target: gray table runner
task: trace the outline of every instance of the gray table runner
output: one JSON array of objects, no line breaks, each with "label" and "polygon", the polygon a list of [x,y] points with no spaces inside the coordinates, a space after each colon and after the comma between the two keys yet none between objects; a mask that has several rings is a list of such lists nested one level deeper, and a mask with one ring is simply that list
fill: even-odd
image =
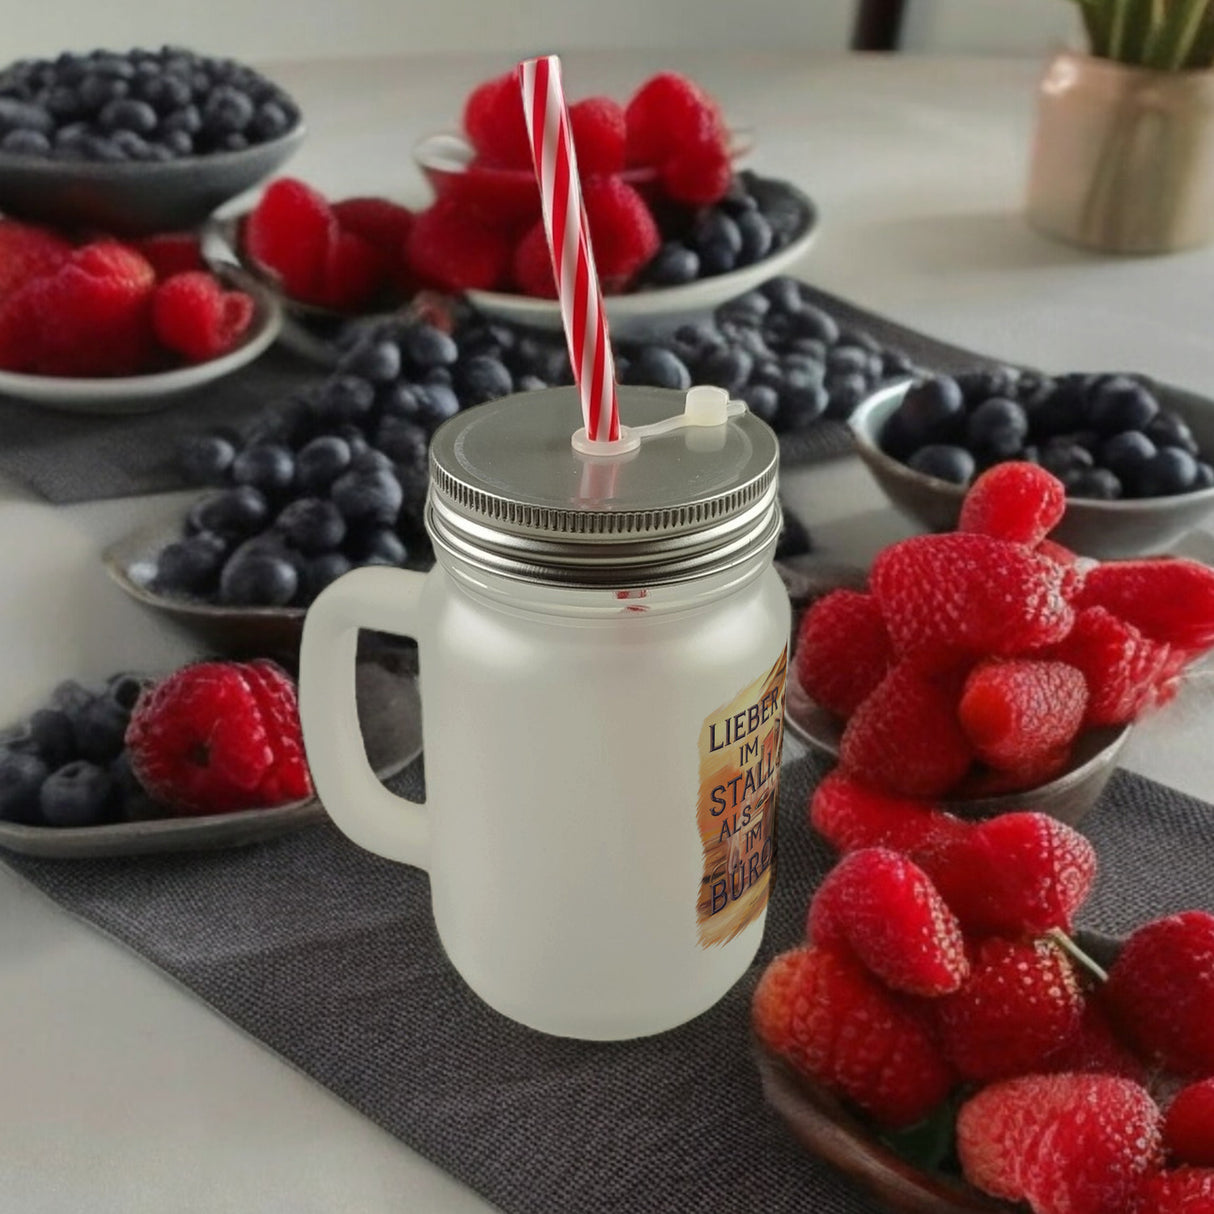
[{"label": "gray table runner", "polygon": [[[763,963],[800,939],[807,894],[833,862],[830,852],[807,827],[803,807],[822,766],[790,739],[778,823],[778,868],[764,946],[753,968],[717,1007],[677,1030],[657,1037],[609,1045],[551,1039],[515,1025],[480,1004],[447,963],[432,927],[426,875],[361,852],[326,824],[240,851],[108,861],[52,862],[7,856],[8,863],[60,904],[162,968],[221,1013],[425,1156],[511,1214],[719,1214],[724,1210],[866,1214],[875,1208],[859,1192],[799,1148],[763,1102],[748,1039],[748,1001]],[[1140,777],[1118,772],[1087,826],[1101,858],[1101,875],[1084,917],[1087,926],[1121,934],[1150,917],[1194,907],[1214,910],[1214,808]],[[424,777],[418,763],[395,782],[399,791],[419,792]]]}]

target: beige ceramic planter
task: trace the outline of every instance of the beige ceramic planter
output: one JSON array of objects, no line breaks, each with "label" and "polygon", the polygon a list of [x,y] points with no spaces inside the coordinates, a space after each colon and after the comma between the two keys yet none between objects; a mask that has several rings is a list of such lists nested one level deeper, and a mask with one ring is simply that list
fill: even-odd
[{"label": "beige ceramic planter", "polygon": [[1064,51],[1050,63],[1041,82],[1027,202],[1028,221],[1042,231],[1087,248],[1126,254],[1160,253],[1198,246],[1214,240],[1214,71],[1158,72]]}]

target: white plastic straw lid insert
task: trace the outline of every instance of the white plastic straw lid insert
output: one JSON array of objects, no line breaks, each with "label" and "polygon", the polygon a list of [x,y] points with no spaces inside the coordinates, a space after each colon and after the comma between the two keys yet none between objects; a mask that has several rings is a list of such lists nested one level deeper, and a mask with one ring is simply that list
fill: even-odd
[{"label": "white plastic straw lid insert", "polygon": [[430,452],[431,477],[425,524],[437,549],[491,572],[532,582],[585,587],[622,587],[669,584],[721,571],[748,560],[777,538],[781,519],[777,500],[778,446],[771,428],[717,388],[693,388],[687,393],[652,388],[620,387],[620,409],[629,424],[619,444],[586,444],[578,451],[570,438],[570,422],[581,412],[576,387],[510,396],[455,415],[433,435]]}]

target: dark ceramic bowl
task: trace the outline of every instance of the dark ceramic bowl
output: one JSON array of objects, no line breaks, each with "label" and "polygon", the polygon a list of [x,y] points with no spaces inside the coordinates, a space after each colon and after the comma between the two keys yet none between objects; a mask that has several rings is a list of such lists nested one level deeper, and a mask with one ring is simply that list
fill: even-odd
[{"label": "dark ceramic bowl", "polygon": [[[1214,487],[1172,496],[1118,501],[1068,499],[1065,517],[1050,537],[1083,555],[1102,559],[1132,557],[1167,551],[1214,513]],[[884,424],[897,408],[910,383],[905,382],[879,390],[860,404],[849,420],[860,456],[883,491],[899,510],[931,531],[956,529],[965,488],[915,471],[882,451],[878,442]],[[1166,389],[1163,402],[1190,426],[1202,452],[1214,453],[1214,403],[1188,393]]]},{"label": "dark ceramic bowl", "polygon": [[282,137],[238,151],[186,157],[172,161],[103,163],[62,161],[0,153],[0,211],[17,218],[59,227],[100,229],[117,236],[128,237],[195,228],[223,204],[275,173],[298,149],[307,131],[302,121]]}]

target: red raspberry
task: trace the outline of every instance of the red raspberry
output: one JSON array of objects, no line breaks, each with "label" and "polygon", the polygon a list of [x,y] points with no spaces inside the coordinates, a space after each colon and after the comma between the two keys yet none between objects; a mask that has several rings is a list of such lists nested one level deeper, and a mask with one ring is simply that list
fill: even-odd
[{"label": "red raspberry", "polygon": [[799,629],[795,659],[796,673],[801,685],[817,703],[846,719],[876,687],[894,664],[894,653],[879,607],[871,595],[849,590],[835,590],[816,601],[803,616]]},{"label": "red raspberry", "polygon": [[642,197],[619,177],[590,178],[583,186],[584,203],[596,265],[605,291],[621,290],[656,252],[662,240],[652,214]]},{"label": "red raspberry", "polygon": [[416,216],[406,244],[406,257],[411,270],[424,282],[444,290],[493,289],[502,283],[512,250],[506,234],[484,227],[467,211],[449,200],[441,200]]},{"label": "red raspberry", "polygon": [[1036,789],[1061,775],[1070,765],[1073,753],[1072,747],[1068,745],[1034,757],[1031,761],[1016,763],[1004,768],[974,768],[954,791],[953,796],[960,798],[983,798]]},{"label": "red raspberry", "polygon": [[916,861],[923,867],[966,931],[978,935],[1034,936],[1056,928],[1069,932],[1074,916],[1089,895],[1097,873],[1096,853],[1088,840],[1072,827],[1040,813],[1025,812],[1001,815],[916,853]]},{"label": "red raspberry", "polygon": [[182,815],[225,812],[282,803],[310,794],[311,783],[302,760],[302,742],[293,683],[270,662],[251,663],[205,662],[184,667],[158,684],[144,690],[132,714],[125,740],[133,769],[147,793]]},{"label": "red raspberry", "polygon": [[1164,1144],[1172,1158],[1180,1163],[1214,1168],[1214,1076],[1181,1089],[1168,1107],[1163,1128]]},{"label": "red raspberry", "polygon": [[0,218],[0,302],[33,279],[54,272],[65,262],[72,252],[72,246],[65,240],[46,229]]},{"label": "red raspberry", "polygon": [[77,249],[56,271],[33,280],[9,297],[0,310],[0,355],[11,369],[55,376],[118,376],[138,373],[145,366],[152,347],[151,301],[155,283],[154,270],[135,250],[108,239]]},{"label": "red raspberry", "polygon": [[826,947],[806,947],[779,956],[769,964],[754,993],[752,1006],[753,1026],[761,1042],[787,1059],[797,1071],[843,1095],[883,1125],[898,1127],[914,1124],[933,1110],[948,1094],[954,1078],[920,1019],[900,997],[885,990],[846,952]]},{"label": "red raspberry", "polygon": [[164,346],[193,362],[205,362],[233,350],[247,331],[254,313],[254,303],[251,297],[240,291],[225,291],[212,275],[206,272],[191,271],[174,275],[157,286],[152,305],[152,322],[156,338]]},{"label": "red raspberry", "polygon": [[1085,999],[1082,1017],[1077,1031],[1061,1048],[1051,1053],[1039,1070],[1050,1073],[1084,1073],[1113,1075],[1146,1085],[1148,1077],[1147,1068],[1118,1038],[1108,1017],[1097,997],[1090,993]]},{"label": "red raspberry", "polygon": [[1088,688],[1088,700],[1084,720],[1086,726],[1111,726],[1129,723],[1158,699],[1160,686],[1173,673],[1171,664],[1174,654],[1167,646],[1147,638],[1138,629],[1101,607],[1090,607],[1078,612],[1072,631],[1061,643],[1049,650],[1050,657],[1081,670]]},{"label": "red raspberry", "polygon": [[1060,641],[1070,630],[1074,615],[1062,593],[1063,569],[1056,563],[1021,546],[977,534],[951,533],[911,537],[887,547],[876,557],[870,577],[871,590],[880,605],[896,651],[903,656],[918,655],[935,662],[950,663],[964,656],[1011,656]]},{"label": "red raspberry", "polygon": [[654,76],[640,87],[626,107],[628,162],[634,165],[660,165],[689,146],[715,138],[723,144],[725,137],[724,122],[716,102],[701,88],[685,76],[672,72],[665,72]]},{"label": "red raspberry", "polygon": [[1183,1076],[1206,1076],[1214,1074],[1214,919],[1214,915],[1200,911],[1190,911],[1151,922],[1131,933],[1111,970],[1103,993],[1116,1023],[1142,1054]]},{"label": "red raspberry", "polygon": [[1173,1171],[1161,1172],[1148,1176],[1144,1182],[1140,1194],[1140,1203],[1135,1209],[1135,1214],[1214,1214],[1214,1169],[1182,1167]]},{"label": "red raspberry", "polygon": [[893,668],[851,715],[840,742],[840,761],[846,770],[861,781],[904,796],[933,798],[947,793],[962,779],[972,762],[972,750],[958,722],[956,710],[957,697],[948,686],[925,675],[913,662],[903,662]]},{"label": "red raspberry", "polygon": [[1106,562],[1089,571],[1077,603],[1079,608],[1100,606],[1131,624],[1152,640],[1196,653],[1214,645],[1214,569],[1194,561],[1176,558],[1156,558],[1142,560]]},{"label": "red raspberry", "polygon": [[437,185],[440,197],[454,204],[485,227],[500,231],[517,238],[543,217],[538,183],[530,170],[505,170],[477,157],[461,172],[445,175]]},{"label": "red raspberry", "polygon": [[283,178],[271,183],[244,225],[243,236],[245,247],[254,260],[277,275],[286,294],[298,300],[312,301],[320,288],[325,257],[334,235],[336,224],[332,211],[322,195],[299,180]]},{"label": "red raspberry", "polygon": [[1115,1077],[1091,1075],[1033,1075],[995,1084],[977,1093],[961,1109],[957,1124],[957,1146],[964,1175],[974,1186],[995,1197],[1028,1202],[1035,1214],[1130,1214],[1142,1179],[1159,1160],[1159,1112],[1147,1091],[1133,1082]]},{"label": "red raspberry", "polygon": [[198,238],[193,233],[168,233],[143,238],[134,242],[134,247],[153,267],[158,281],[163,281],[177,274],[206,270]]},{"label": "red raspberry", "polygon": [[499,167],[531,168],[533,164],[530,142],[528,138],[521,89],[516,75],[512,72],[483,83],[473,90],[466,100],[463,117],[464,128],[472,145],[479,154]]},{"label": "red raspberry", "polygon": [[625,167],[626,126],[624,110],[618,103],[608,97],[591,97],[573,104],[569,111],[570,128],[575,148],[579,173],[584,178],[592,175],[620,173]]},{"label": "red raspberry", "polygon": [[958,529],[1035,547],[1061,521],[1066,507],[1065,489],[1060,481],[1043,468],[1025,461],[1010,461],[992,466],[979,476],[968,491],[963,502]]},{"label": "red raspberry", "polygon": [[401,289],[406,290],[411,286],[405,269],[405,244],[415,216],[409,209],[386,199],[375,197],[355,197],[332,204],[332,211],[342,231],[353,233],[374,247],[379,252],[384,274]]},{"label": "red raspberry", "polygon": [[812,899],[807,920],[807,938],[814,944],[849,948],[871,973],[891,989],[917,995],[936,996],[956,991],[970,974],[960,927],[925,873],[903,855],[884,848],[867,848],[847,855],[827,876]]},{"label": "red raspberry", "polygon": [[660,166],[659,179],[666,195],[673,200],[691,206],[710,206],[719,201],[728,190],[733,177],[732,160],[728,149],[720,138],[715,138],[691,144],[672,155]]},{"label": "red raspberry", "polygon": [[1021,659],[998,659],[979,664],[968,676],[958,709],[961,725],[978,756],[995,768],[1021,770],[1042,762],[1071,745],[1083,722],[1088,694],[1083,674],[1072,666],[1056,661]]},{"label": "red raspberry", "polygon": [[376,246],[353,232],[335,229],[324,255],[319,286],[313,298],[314,302],[339,311],[353,311],[370,304],[382,287],[394,263]]},{"label": "red raspberry", "polygon": [[552,260],[544,223],[541,219],[527,232],[515,248],[512,261],[512,277],[516,286],[523,294],[540,298],[557,298],[557,290]]},{"label": "red raspberry", "polygon": [[1069,961],[1057,946],[1043,940],[1028,943],[991,937],[980,942],[971,961],[971,973],[959,991],[929,1003],[938,1025],[945,1054],[963,1079],[984,1083],[1040,1070],[1050,1054],[1064,1046],[1079,1030],[1085,1002]]},{"label": "red raspberry", "polygon": [[945,840],[969,832],[969,825],[918,800],[897,797],[870,788],[837,769],[819,783],[811,798],[809,812],[811,825],[835,848],[845,853],[868,847],[884,847],[910,855],[942,845]]}]

